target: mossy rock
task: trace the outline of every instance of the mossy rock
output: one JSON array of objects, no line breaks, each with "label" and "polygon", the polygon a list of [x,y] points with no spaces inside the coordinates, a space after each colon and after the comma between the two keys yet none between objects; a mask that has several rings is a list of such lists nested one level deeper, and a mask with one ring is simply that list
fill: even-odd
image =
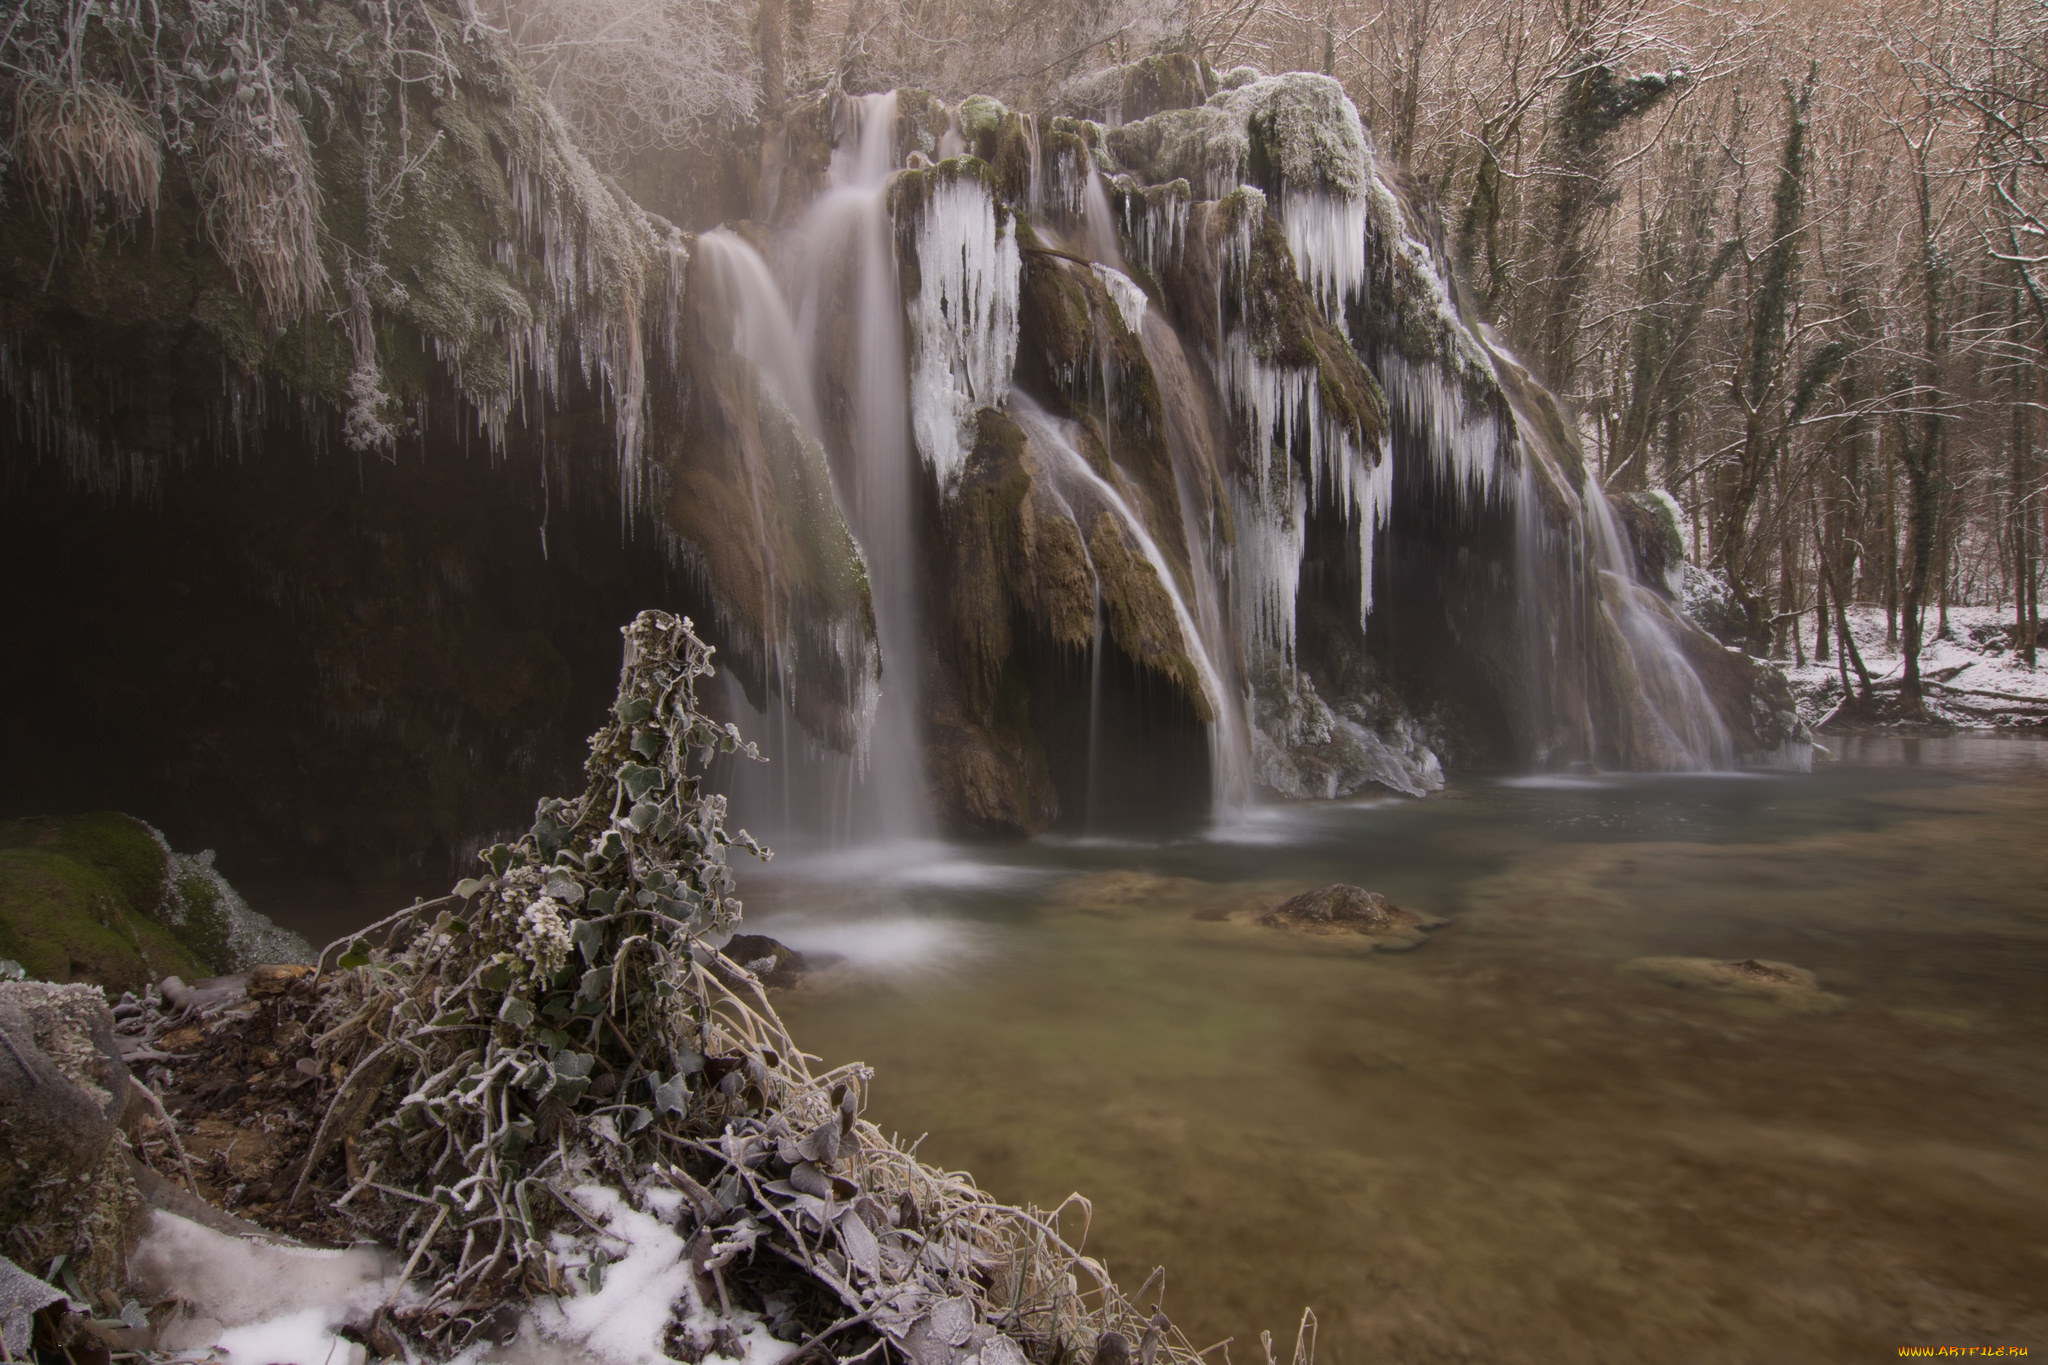
[{"label": "mossy rock", "polygon": [[193,978],[211,975],[211,968],[160,924],[135,911],[115,879],[84,861],[48,847],[17,847],[0,851],[0,955],[18,961],[32,977],[55,982],[90,982],[114,991],[141,990],[150,982],[172,974]]},{"label": "mossy rock", "polygon": [[113,883],[130,909],[153,916],[166,898],[167,854],[156,833],[146,823],[120,812],[107,811],[64,817],[39,816],[0,822],[0,849],[31,848],[57,853],[95,869]]}]

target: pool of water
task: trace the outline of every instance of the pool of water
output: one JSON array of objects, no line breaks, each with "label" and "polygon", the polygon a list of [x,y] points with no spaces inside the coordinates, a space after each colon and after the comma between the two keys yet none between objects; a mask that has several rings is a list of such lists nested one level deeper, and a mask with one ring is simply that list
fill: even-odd
[{"label": "pool of water", "polygon": [[[926,845],[786,856],[742,874],[749,928],[845,959],[780,1002],[796,1036],[832,1063],[859,1058],[877,1068],[868,1115],[1009,1201],[1054,1205],[1075,1190],[1094,1201],[1087,1246],[1129,1287],[1165,1265],[1164,1307],[1199,1346],[1227,1338],[1236,1365],[1257,1365],[1259,1329],[1273,1329],[1284,1354],[1304,1305],[1318,1313],[1320,1362],[1847,1361],[1896,1357],[1900,1345],[2048,1344],[2048,745],[1967,738],[1850,741],[1812,776],[1460,779],[1438,798],[1290,806],[1198,838],[1154,842],[1077,839],[980,850]],[[1450,920],[1420,949],[1397,956],[1257,926],[1245,910],[1338,879]],[[1671,987],[1627,965],[1644,956],[1777,959],[1816,972],[1828,1009]]]}]

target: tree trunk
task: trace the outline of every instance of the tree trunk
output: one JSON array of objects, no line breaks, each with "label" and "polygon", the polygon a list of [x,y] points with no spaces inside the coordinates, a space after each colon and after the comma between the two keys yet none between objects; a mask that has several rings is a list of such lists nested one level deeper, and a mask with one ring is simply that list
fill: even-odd
[{"label": "tree trunk", "polygon": [[785,0],[759,0],[756,19],[756,35],[758,55],[761,63],[762,115],[766,120],[779,120],[788,94],[785,52]]}]

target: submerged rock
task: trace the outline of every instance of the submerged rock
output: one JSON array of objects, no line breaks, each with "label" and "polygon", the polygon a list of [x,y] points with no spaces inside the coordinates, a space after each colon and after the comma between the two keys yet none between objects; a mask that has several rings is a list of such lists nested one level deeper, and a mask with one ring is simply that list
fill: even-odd
[{"label": "submerged rock", "polygon": [[1376,950],[1397,951],[1414,948],[1425,941],[1426,932],[1450,922],[1446,919],[1394,906],[1383,894],[1340,882],[1297,895],[1258,915],[1257,922],[1268,927],[1320,934],[1353,933],[1369,938]]},{"label": "submerged rock", "polygon": [[1815,972],[1780,961],[1754,959],[1720,960],[1701,957],[1660,956],[1637,958],[1626,964],[1630,970],[1676,988],[1762,999],[1799,1013],[1828,1013],[1847,1007],[1846,999],[1820,988]]},{"label": "submerged rock", "polygon": [[1204,883],[1188,878],[1167,876],[1135,870],[1118,870],[1073,878],[1058,889],[1057,900],[1064,905],[1093,912],[1118,911],[1131,907],[1171,900],[1185,900],[1204,891]]},{"label": "submerged rock", "polygon": [[838,954],[801,953],[765,934],[734,934],[720,950],[725,957],[753,974],[766,988],[781,989],[797,986],[809,973],[832,965],[841,960]]}]

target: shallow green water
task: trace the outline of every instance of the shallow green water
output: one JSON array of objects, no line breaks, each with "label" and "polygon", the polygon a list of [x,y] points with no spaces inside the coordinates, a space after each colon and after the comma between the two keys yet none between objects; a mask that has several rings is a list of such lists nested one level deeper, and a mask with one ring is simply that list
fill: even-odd
[{"label": "shallow green water", "polygon": [[[1257,1361],[1260,1327],[1288,1342],[1304,1304],[1319,1313],[1321,1361],[1840,1361],[1895,1358],[1900,1344],[2048,1344],[2048,745],[2009,740],[1871,741],[1812,777],[1611,779],[1535,787],[1474,778],[1429,801],[1300,807],[1265,816],[1231,837],[1148,844],[1071,842],[982,851],[897,848],[831,857],[786,856],[746,877],[749,927],[850,959],[781,1003],[795,1034],[831,1062],[860,1058],[878,1069],[868,1115],[1007,1199],[1051,1205],[1078,1189],[1095,1202],[1089,1246],[1129,1286],[1166,1264],[1165,1307],[1199,1345],[1230,1336],[1236,1362]],[[1216,917],[1330,880],[1352,881],[1453,921],[1415,953],[1377,955]],[[1663,985],[1623,966],[1644,954],[1777,959],[1811,969],[1843,1007],[1822,1014]]]}]

